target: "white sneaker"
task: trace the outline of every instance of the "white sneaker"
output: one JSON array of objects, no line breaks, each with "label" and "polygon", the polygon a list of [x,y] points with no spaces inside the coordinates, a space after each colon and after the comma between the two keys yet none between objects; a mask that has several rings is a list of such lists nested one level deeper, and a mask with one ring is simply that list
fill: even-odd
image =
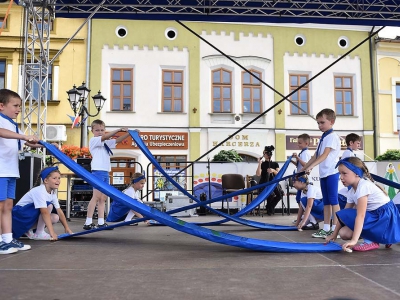
[{"label": "white sneaker", "polygon": [[43,232],[37,233],[34,234],[33,237],[34,240],[51,240],[51,238],[50,234],[49,234],[44,231]]},{"label": "white sneaker", "polygon": [[34,233],[32,229],[29,230],[24,234],[28,237],[26,238],[33,239],[34,235]]}]

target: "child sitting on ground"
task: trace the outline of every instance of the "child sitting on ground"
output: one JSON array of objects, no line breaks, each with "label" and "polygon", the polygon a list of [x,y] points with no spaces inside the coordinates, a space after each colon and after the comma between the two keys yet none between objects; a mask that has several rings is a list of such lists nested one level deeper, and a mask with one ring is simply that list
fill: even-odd
[{"label": "child sitting on ground", "polygon": [[[350,240],[342,245],[343,250],[350,248],[356,251],[367,251],[379,248],[379,243],[386,244],[386,248],[390,248],[391,244],[400,242],[400,214],[398,209],[385,192],[380,187],[376,185],[364,163],[356,157],[350,157],[340,160],[337,164],[341,180],[344,186],[351,187],[347,196],[347,205],[344,209],[336,213],[339,221],[336,228],[333,233],[326,238],[326,241],[335,240],[339,233],[343,240]],[[362,244],[356,245],[360,236],[365,240]]]},{"label": "child sitting on ground", "polygon": [[[57,240],[58,237],[54,230],[53,225],[60,220],[65,229],[65,233],[72,234],[64,214],[59,204],[56,191],[59,187],[61,174],[57,167],[47,167],[41,171],[39,176],[38,181],[42,180],[42,184],[33,188],[22,197],[13,209],[12,216],[13,234],[14,238],[19,238],[25,233],[28,238],[36,240]],[[53,207],[57,210],[57,214],[52,213]],[[45,232],[46,225],[50,234]],[[34,234],[33,229],[37,229]]]},{"label": "child sitting on ground", "polygon": [[[107,222],[119,222],[123,220],[126,222],[131,221],[134,215],[140,218],[143,218],[143,215],[133,210],[129,207],[117,201],[113,201],[110,208],[110,211],[107,217]],[[132,178],[132,185],[122,192],[129,196],[133,199],[142,203],[144,202],[140,198],[139,193],[143,188],[146,182],[145,175],[139,173],[135,173]],[[136,225],[139,223],[134,223],[131,225]],[[148,220],[144,223],[148,224]]]},{"label": "child sitting on ground", "polygon": [[320,199],[322,198],[322,194],[319,188],[313,185],[308,179],[308,175],[303,175],[294,179],[293,185],[297,190],[301,192],[299,207],[297,218],[295,225],[300,229],[305,230],[315,230],[319,229],[319,222],[323,220],[323,203]]}]

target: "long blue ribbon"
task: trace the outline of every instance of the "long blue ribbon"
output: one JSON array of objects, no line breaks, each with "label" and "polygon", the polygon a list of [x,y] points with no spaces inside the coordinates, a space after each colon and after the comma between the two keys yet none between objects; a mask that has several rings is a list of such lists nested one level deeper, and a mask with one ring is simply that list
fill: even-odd
[{"label": "long blue ribbon", "polygon": [[315,153],[316,153],[316,157],[320,156],[319,155],[318,153],[320,148],[323,141],[326,136],[333,132],[333,128],[330,129],[322,134],[321,138],[318,144],[317,149]]},{"label": "long blue ribbon", "polygon": [[[43,145],[62,163],[81,178],[85,179],[91,185],[116,201],[144,215],[179,231],[199,237],[213,242],[257,251],[303,253],[301,252],[326,252],[341,251],[341,245],[334,243],[323,244],[321,243],[302,243],[284,242],[264,240],[242,237],[201,227],[192,224],[173,217],[154,208],[151,208],[137,201],[133,201],[130,197],[108,184],[103,182],[79,165],[74,162],[54,146],[45,142],[39,142]],[[105,228],[101,228],[84,232],[76,233],[71,235],[65,234],[59,236],[59,239],[86,234],[92,232],[109,229],[112,226]],[[124,226],[129,222],[117,225]]]}]

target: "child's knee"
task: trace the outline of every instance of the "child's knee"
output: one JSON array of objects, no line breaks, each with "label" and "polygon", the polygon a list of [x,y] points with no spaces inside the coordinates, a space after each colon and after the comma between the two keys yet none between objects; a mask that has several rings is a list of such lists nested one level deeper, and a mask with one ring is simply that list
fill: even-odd
[{"label": "child's knee", "polygon": [[54,224],[58,222],[59,220],[59,216],[56,214],[51,214],[51,220],[52,224]]}]

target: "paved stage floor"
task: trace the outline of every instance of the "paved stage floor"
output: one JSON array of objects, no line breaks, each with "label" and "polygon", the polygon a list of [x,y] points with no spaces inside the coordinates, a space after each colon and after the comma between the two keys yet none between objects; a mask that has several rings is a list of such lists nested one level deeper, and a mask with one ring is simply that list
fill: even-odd
[{"label": "paved stage floor", "polygon": [[[400,299],[400,245],[395,245],[390,249],[381,249],[364,253],[349,253],[341,252],[320,254],[274,253],[258,252],[217,244],[173,230],[167,227],[149,226],[142,223],[138,226],[129,226],[55,242],[23,240],[32,245],[32,250],[0,256],[0,299],[31,299],[56,300],[73,299],[77,300],[122,299],[160,300],[211,299],[319,299]],[[212,229],[242,236],[279,241],[311,242],[324,241],[311,238],[311,231],[275,232],[258,230],[229,222],[224,225],[211,227]],[[295,217],[294,213],[290,216],[247,216],[246,218],[269,223],[289,225]],[[218,220],[214,214],[200,217],[181,218],[189,222],[200,222]],[[70,226],[74,232],[81,231],[84,219],[71,219]],[[63,229],[61,224],[56,224],[56,232],[61,234]]]}]

